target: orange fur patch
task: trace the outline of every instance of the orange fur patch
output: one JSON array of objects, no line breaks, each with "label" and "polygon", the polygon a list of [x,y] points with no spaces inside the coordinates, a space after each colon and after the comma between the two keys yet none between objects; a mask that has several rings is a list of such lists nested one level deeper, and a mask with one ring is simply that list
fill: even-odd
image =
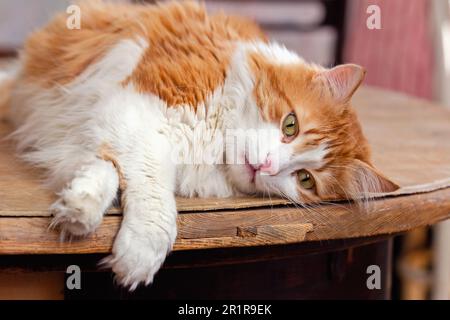
[{"label": "orange fur patch", "polygon": [[154,22],[147,27],[149,47],[138,67],[128,80],[135,85],[140,92],[147,92],[155,94],[172,106],[186,104],[195,107],[203,101],[217,88],[223,84],[235,41],[239,40],[264,39],[262,33],[258,27],[246,20],[221,14],[208,16],[203,8],[194,3],[172,3],[151,14],[145,21]]},{"label": "orange fur patch", "polygon": [[138,66],[123,84],[133,83],[139,92],[155,94],[172,106],[183,104],[188,104],[195,108],[200,103],[224,82],[234,41],[241,40],[260,39],[265,40],[263,33],[256,25],[246,19],[220,14],[208,16],[203,6],[193,2],[185,2],[156,5],[133,5],[105,3],[101,1],[90,1],[80,3],[82,16],[80,30],[69,30],[66,26],[67,15],[62,13],[43,29],[34,33],[25,44],[25,52],[24,71],[26,76],[46,87],[69,83],[82,73],[88,66],[97,61],[115,44],[123,38],[142,38],[148,42],[149,46]]},{"label": "orange fur patch", "polygon": [[67,28],[66,23],[68,16],[64,13],[58,15],[44,28],[33,33],[25,43],[25,49],[24,72],[26,76],[46,87],[69,83],[82,73],[87,67],[99,59],[118,41],[125,38],[132,38],[136,29],[136,20],[140,8],[127,5],[107,4],[100,1],[85,1],[80,4],[81,10],[81,30],[71,30]]}]

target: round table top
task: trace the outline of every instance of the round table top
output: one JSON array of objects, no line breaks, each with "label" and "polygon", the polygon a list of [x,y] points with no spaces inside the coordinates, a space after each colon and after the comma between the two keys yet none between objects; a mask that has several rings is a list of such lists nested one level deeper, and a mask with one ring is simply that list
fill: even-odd
[{"label": "round table top", "polygon": [[[378,168],[402,187],[399,191],[369,202],[365,208],[344,201],[331,204],[314,206],[308,209],[296,207],[283,199],[238,198],[228,199],[176,199],[179,213],[178,222],[179,235],[174,247],[175,251],[202,249],[240,247],[302,243],[306,245],[323,240],[364,239],[402,232],[418,227],[432,224],[450,217],[450,111],[441,106],[400,94],[373,88],[362,88],[354,97],[353,104],[360,118],[365,132],[373,148],[373,161]],[[39,182],[40,172],[23,164],[14,157],[12,144],[7,141],[1,141],[0,149],[0,254],[55,254],[106,253],[111,251],[113,239],[120,225],[120,209],[111,209],[98,230],[87,238],[73,240],[69,243],[61,243],[57,232],[47,230],[50,217],[48,209],[55,196],[42,188]],[[12,127],[4,120],[0,125],[0,137],[9,133]]]}]

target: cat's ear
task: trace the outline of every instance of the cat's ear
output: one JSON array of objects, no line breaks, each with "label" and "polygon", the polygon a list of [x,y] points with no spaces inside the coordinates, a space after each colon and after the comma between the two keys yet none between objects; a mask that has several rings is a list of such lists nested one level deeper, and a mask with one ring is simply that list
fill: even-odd
[{"label": "cat's ear", "polygon": [[331,69],[320,72],[314,76],[313,82],[323,86],[326,91],[330,94],[333,100],[337,103],[347,103],[361,84],[365,76],[366,71],[363,67],[353,64],[346,64],[337,66]]},{"label": "cat's ear", "polygon": [[386,193],[395,191],[400,188],[397,184],[393,182],[375,168],[369,164],[360,160],[355,159],[351,169],[351,174],[353,178],[352,184],[354,188],[353,192],[360,193]]}]

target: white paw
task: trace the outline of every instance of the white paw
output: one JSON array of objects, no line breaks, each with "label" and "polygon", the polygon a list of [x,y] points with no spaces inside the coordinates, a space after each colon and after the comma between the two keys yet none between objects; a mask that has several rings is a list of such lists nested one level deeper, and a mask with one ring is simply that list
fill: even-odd
[{"label": "white paw", "polygon": [[156,226],[150,226],[134,225],[124,224],[120,230],[116,238],[113,248],[112,255],[102,260],[101,265],[112,269],[116,276],[116,281],[121,285],[128,288],[132,292],[141,284],[149,285],[160,268],[171,249],[176,235],[176,226],[173,226],[172,230],[165,230]]},{"label": "white paw", "polygon": [[85,236],[95,231],[95,229],[102,223],[103,211],[101,199],[96,199],[92,196],[86,193],[77,193],[69,189],[64,192],[59,199],[51,206],[50,210],[54,217],[50,225],[51,228],[58,227],[61,231],[62,238],[67,233],[76,236]]}]

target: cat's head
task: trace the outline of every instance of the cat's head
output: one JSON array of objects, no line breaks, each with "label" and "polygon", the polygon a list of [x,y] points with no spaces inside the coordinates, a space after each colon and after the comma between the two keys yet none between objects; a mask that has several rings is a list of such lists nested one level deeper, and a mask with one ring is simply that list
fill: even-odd
[{"label": "cat's head", "polygon": [[399,187],[375,169],[370,162],[370,150],[355,113],[350,104],[350,99],[362,82],[365,74],[363,67],[351,64],[338,66],[332,69],[326,69],[310,65],[303,62],[278,64],[269,62],[265,57],[256,54],[249,57],[249,66],[254,78],[254,87],[251,101],[256,107],[258,115],[252,115],[249,107],[249,115],[240,120],[239,126],[257,130],[257,148],[254,140],[247,138],[245,146],[237,147],[238,157],[243,164],[229,165],[229,176],[238,189],[246,193],[256,193],[277,194],[299,202],[316,202],[328,200],[364,198],[373,193],[388,192],[395,191]]}]

